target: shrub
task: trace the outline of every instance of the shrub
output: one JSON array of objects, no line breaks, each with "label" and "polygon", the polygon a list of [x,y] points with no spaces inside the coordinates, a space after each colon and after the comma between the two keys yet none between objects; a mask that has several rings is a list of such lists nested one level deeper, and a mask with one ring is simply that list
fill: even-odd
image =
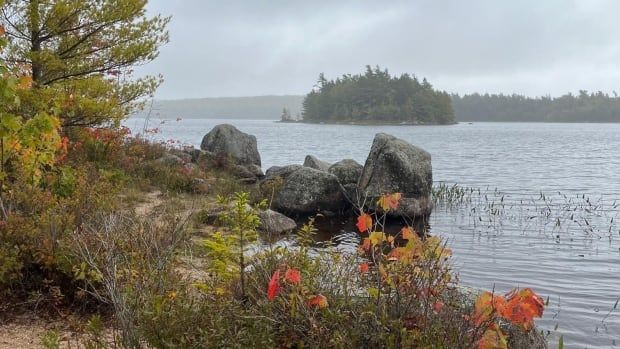
[{"label": "shrub", "polygon": [[[392,236],[383,231],[387,212],[398,207],[400,194],[384,195],[378,202],[384,214],[362,213],[358,220],[358,229],[368,237],[363,238],[358,253],[347,253],[334,246],[319,250],[310,248],[314,230],[311,223],[301,228],[298,246],[290,248],[269,248],[254,256],[246,268],[225,269],[227,273],[238,272],[240,277],[227,279],[246,284],[244,297],[232,297],[224,291],[237,286],[222,284],[223,279],[210,279],[217,284],[210,288],[203,288],[203,297],[216,297],[218,301],[242,305],[239,317],[264,317],[269,326],[271,341],[282,347],[340,347],[363,348],[438,347],[505,347],[507,338],[500,324],[500,320],[512,323],[526,331],[531,329],[532,319],[542,314],[542,304],[539,297],[529,289],[513,292],[506,297],[502,305],[489,303],[490,293],[483,293],[471,307],[472,300],[460,293],[449,262],[450,252],[438,237],[419,236],[410,226],[406,226],[397,234]],[[231,260],[228,255],[212,254],[209,263],[223,269]],[[215,236],[220,246],[230,243],[225,234]]]}]

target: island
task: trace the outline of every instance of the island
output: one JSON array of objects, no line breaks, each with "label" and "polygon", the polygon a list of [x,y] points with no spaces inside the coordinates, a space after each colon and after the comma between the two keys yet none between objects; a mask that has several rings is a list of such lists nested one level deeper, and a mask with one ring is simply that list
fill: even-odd
[{"label": "island", "polygon": [[310,123],[342,123],[365,124],[405,124],[409,125],[426,124],[455,124],[455,118],[450,95],[446,92],[435,90],[425,77],[421,82],[414,76],[407,74],[392,77],[387,69],[383,70],[378,66],[374,67],[366,66],[366,73],[353,75],[348,74],[330,81],[321,73],[315,86],[305,97],[303,102],[302,121]]}]

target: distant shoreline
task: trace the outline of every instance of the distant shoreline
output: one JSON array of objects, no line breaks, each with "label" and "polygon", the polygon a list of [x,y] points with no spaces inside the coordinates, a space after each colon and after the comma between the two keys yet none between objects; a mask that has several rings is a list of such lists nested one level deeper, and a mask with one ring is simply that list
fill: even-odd
[{"label": "distant shoreline", "polygon": [[421,123],[399,122],[384,122],[366,121],[362,122],[358,121],[309,121],[300,120],[296,121],[291,120],[291,121],[276,120],[275,122],[280,123],[291,123],[314,124],[337,125],[344,125],[367,126],[446,126],[458,124],[458,122],[450,123]]}]

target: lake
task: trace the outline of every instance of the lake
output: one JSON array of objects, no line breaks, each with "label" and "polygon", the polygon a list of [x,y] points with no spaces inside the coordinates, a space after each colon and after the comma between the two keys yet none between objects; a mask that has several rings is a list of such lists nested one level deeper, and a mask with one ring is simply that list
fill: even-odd
[{"label": "lake", "polygon": [[[367,126],[276,123],[272,121],[187,119],[166,121],[151,119],[148,128],[158,127],[161,132],[150,137],[160,140],[174,139],[184,144],[199,146],[203,136],[216,124],[227,123],[256,136],[264,170],[273,165],[301,164],[308,153],[330,162],[351,158],[363,164],[369,151],[374,135],[379,132],[389,133],[431,152],[434,182],[473,188],[459,203],[438,204],[430,218],[431,232],[447,240],[454,253],[453,262],[462,284],[502,292],[515,286],[530,287],[550,301],[543,318],[538,321],[539,328],[549,332],[550,347],[557,347],[559,335],[563,335],[566,348],[615,347],[620,344],[620,309],[613,308],[620,295],[620,227],[617,223],[620,213],[620,124],[480,123],[464,123],[448,126]],[[358,242],[356,233],[344,232],[337,239],[352,248]],[[145,120],[133,118],[124,122],[136,133],[142,130]]]}]

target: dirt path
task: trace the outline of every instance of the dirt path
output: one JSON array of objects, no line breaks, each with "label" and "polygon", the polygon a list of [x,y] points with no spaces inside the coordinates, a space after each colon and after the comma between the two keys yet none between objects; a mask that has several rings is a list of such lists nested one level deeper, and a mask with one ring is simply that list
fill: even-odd
[{"label": "dirt path", "polygon": [[135,207],[135,212],[140,216],[145,216],[152,212],[156,207],[160,206],[164,202],[161,198],[162,192],[157,190],[158,191],[153,191],[145,194],[144,201],[139,203]]},{"label": "dirt path", "polygon": [[77,332],[72,330],[70,324],[78,320],[60,319],[51,321],[40,318],[33,313],[25,313],[14,317],[9,322],[0,324],[0,349],[18,349],[45,348],[42,341],[47,332],[53,332],[57,334],[60,348],[79,348],[79,336]]}]

